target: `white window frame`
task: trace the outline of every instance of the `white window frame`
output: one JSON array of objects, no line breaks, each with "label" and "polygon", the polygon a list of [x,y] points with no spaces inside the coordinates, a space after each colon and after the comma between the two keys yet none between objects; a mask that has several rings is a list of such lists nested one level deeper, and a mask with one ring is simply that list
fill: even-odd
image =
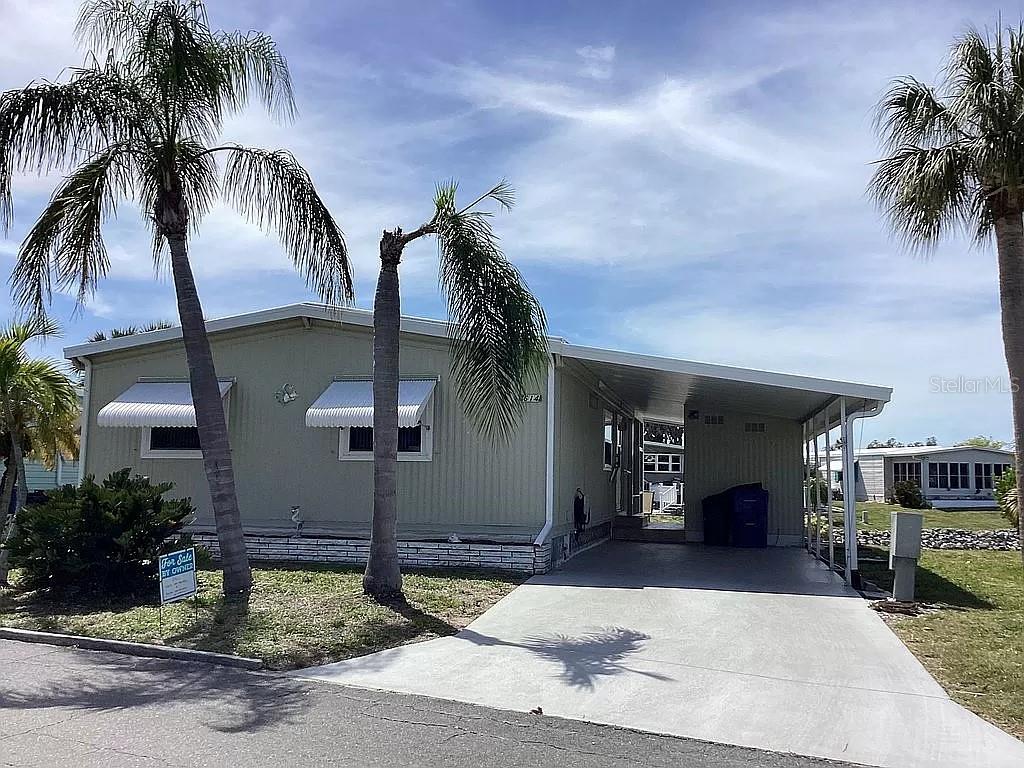
[{"label": "white window frame", "polygon": [[[194,460],[203,458],[203,450],[181,450],[151,449],[151,431],[153,427],[141,428],[140,458],[149,459],[177,459]],[[222,399],[225,417],[225,426],[229,425],[229,407],[231,395],[230,389]]]},{"label": "white window frame", "polygon": [[[921,468],[921,463],[918,461],[895,461],[893,464],[893,483],[908,481],[916,483],[919,488],[923,487],[923,480]],[[913,470],[916,466],[916,472]]]},{"label": "white window frame", "polygon": [[[432,462],[433,452],[434,396],[432,392],[420,423],[421,431],[421,450],[417,452],[400,452],[397,454],[399,462]],[[337,457],[339,461],[373,461],[374,457],[373,451],[349,451],[349,428],[339,428],[339,437]]]},{"label": "white window frame", "polygon": [[681,455],[677,454],[670,454],[670,460],[671,472],[676,473],[681,473]]},{"label": "white window frame", "polygon": [[187,459],[191,460],[204,458],[202,450],[183,450],[151,449],[151,434],[153,427],[146,427],[141,430],[141,436],[140,457],[147,459]]}]

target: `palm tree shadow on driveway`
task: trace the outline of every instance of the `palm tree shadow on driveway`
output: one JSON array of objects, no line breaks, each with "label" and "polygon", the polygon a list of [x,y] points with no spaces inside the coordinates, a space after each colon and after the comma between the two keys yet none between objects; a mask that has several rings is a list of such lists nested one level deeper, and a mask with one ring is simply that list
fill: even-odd
[{"label": "palm tree shadow on driveway", "polygon": [[655,672],[639,670],[628,666],[623,661],[638,652],[651,636],[638,631],[621,627],[605,627],[576,636],[555,633],[525,637],[521,642],[508,641],[482,634],[470,629],[463,630],[457,637],[480,646],[499,646],[525,649],[547,661],[562,666],[558,678],[575,689],[592,690],[600,679],[626,673],[633,673],[661,681],[673,679]]}]

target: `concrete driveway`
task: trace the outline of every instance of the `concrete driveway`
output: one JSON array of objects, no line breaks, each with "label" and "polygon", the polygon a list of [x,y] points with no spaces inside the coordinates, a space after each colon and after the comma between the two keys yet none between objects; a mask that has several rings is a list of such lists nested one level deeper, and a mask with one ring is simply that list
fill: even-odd
[{"label": "concrete driveway", "polygon": [[1019,768],[1024,764],[1024,745],[953,702],[861,597],[800,550],[736,550],[674,545],[610,542],[578,556],[560,571],[531,579],[457,635],[299,672],[302,676],[349,685],[430,696],[520,711],[541,707],[546,714],[718,742],[893,768],[924,766]]}]

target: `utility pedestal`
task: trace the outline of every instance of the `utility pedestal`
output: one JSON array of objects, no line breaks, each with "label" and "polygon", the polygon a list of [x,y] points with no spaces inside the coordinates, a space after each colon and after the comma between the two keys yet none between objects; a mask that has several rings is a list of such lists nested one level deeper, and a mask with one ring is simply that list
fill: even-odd
[{"label": "utility pedestal", "polygon": [[902,511],[891,513],[890,568],[894,573],[893,599],[902,602],[914,602],[916,565],[921,553],[921,539],[923,523],[923,514],[915,512]]}]

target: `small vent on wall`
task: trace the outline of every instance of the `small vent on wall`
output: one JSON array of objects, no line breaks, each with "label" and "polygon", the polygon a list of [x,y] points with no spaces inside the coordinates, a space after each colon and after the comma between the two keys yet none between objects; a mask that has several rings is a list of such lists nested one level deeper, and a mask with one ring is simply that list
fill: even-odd
[{"label": "small vent on wall", "polygon": [[762,422],[746,422],[745,425],[745,432],[750,433],[766,433],[766,424]]},{"label": "small vent on wall", "polygon": [[724,425],[724,417],[720,414],[706,414],[704,418],[704,423],[707,425]]}]

